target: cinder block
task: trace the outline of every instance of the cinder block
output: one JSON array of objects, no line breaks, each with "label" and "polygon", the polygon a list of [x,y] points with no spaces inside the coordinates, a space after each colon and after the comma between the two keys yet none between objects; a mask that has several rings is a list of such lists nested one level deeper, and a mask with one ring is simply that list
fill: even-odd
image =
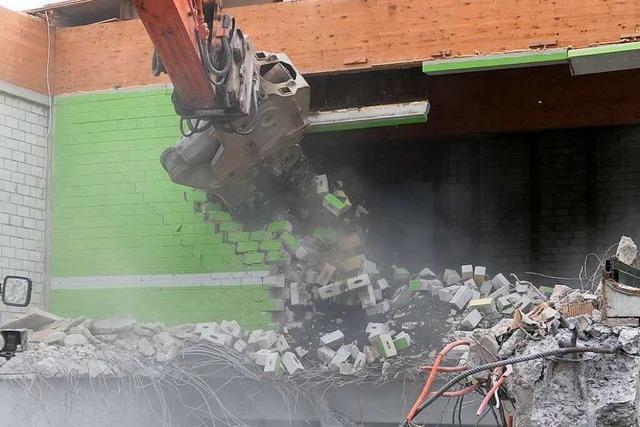
[{"label": "cinder block", "polygon": [[408,270],[402,267],[399,267],[394,265],[393,267],[392,265],[393,270],[393,274],[394,282],[397,283],[403,283],[409,280],[410,276],[410,274]]},{"label": "cinder block", "polygon": [[322,202],[322,206],[333,215],[337,217],[341,216],[344,213],[349,209],[349,205],[344,201],[337,197],[333,194],[330,193],[325,195]]},{"label": "cinder block", "polygon": [[495,288],[498,289],[501,287],[504,287],[509,288],[511,284],[510,283],[502,273],[497,273],[492,280],[493,283]]},{"label": "cinder block", "polygon": [[320,273],[316,279],[317,283],[323,286],[327,285],[332,278],[336,270],[336,267],[329,263],[325,263]]},{"label": "cinder block", "polygon": [[508,288],[506,287],[501,286],[494,291],[488,296],[497,300],[498,298],[508,296],[510,292]]},{"label": "cinder block", "polygon": [[436,274],[429,268],[428,267],[424,267],[419,273],[418,275],[422,278],[425,279],[431,279],[436,278]]},{"label": "cinder block", "polygon": [[391,307],[389,301],[385,300],[373,306],[366,308],[366,314],[370,316],[376,315],[380,315],[386,313],[390,310]]},{"label": "cinder block", "polygon": [[480,287],[480,293],[485,296],[490,294],[493,288],[493,285],[491,281],[484,281]]},{"label": "cinder block", "polygon": [[351,375],[353,372],[353,366],[351,363],[347,362],[343,362],[342,364],[341,362],[339,369],[339,373],[342,375]]},{"label": "cinder block", "polygon": [[377,349],[381,356],[386,358],[395,356],[397,355],[397,351],[393,342],[393,340],[390,334],[382,334],[375,337],[374,341]]},{"label": "cinder block", "polygon": [[407,333],[403,331],[399,333],[393,338],[393,342],[395,347],[397,351],[401,351],[407,349],[411,344],[411,339],[408,333]]},{"label": "cinder block", "polygon": [[366,364],[366,357],[365,353],[361,352],[358,351],[358,353],[354,359],[353,366],[353,372],[357,372],[361,370]]},{"label": "cinder block", "polygon": [[345,346],[341,346],[336,352],[334,356],[329,364],[329,366],[334,368],[339,369],[340,365],[348,360],[351,355],[350,347]]},{"label": "cinder block", "polygon": [[463,282],[473,278],[473,266],[471,265],[462,265],[461,268],[461,279]]},{"label": "cinder block", "polygon": [[528,284],[517,281],[515,285],[515,291],[522,294],[526,294],[528,292],[529,288]]},{"label": "cinder block", "polygon": [[461,287],[462,286],[454,285],[453,286],[445,287],[438,291],[438,298],[443,302],[447,302],[451,301],[451,300]]},{"label": "cinder block", "polygon": [[370,364],[374,362],[380,357],[380,353],[374,345],[370,346],[364,346],[363,351],[365,355],[367,364]]},{"label": "cinder block", "polygon": [[467,287],[472,290],[477,290],[478,288],[476,283],[473,279],[469,279],[465,281],[464,281],[463,285]]},{"label": "cinder block", "polygon": [[466,315],[463,319],[461,323],[461,328],[467,330],[471,330],[477,327],[482,319],[482,314],[477,310],[473,310]]},{"label": "cinder block", "polygon": [[481,286],[485,280],[486,276],[486,267],[482,266],[476,266],[474,270],[473,278],[477,286]]},{"label": "cinder block", "polygon": [[278,376],[281,372],[282,367],[281,366],[281,361],[279,353],[270,353],[266,358],[263,372],[266,377],[272,378]]},{"label": "cinder block", "polygon": [[[274,345],[278,338],[278,334],[273,330],[269,330],[262,333],[257,342],[258,348],[263,349],[269,349]],[[248,341],[251,342],[251,337]]]},{"label": "cinder block", "polygon": [[290,349],[289,343],[287,341],[284,335],[279,335],[275,343],[274,349],[278,351],[278,352],[283,353],[288,350]]},{"label": "cinder block", "polygon": [[314,177],[314,181],[316,189],[316,194],[325,194],[329,192],[329,185],[327,176],[323,174],[324,175],[317,175]]},{"label": "cinder block", "polygon": [[272,233],[281,233],[285,231],[291,233],[293,232],[293,228],[292,224],[288,221],[284,220],[279,220],[281,221],[277,221],[270,223],[267,227],[267,231],[271,232]]},{"label": "cinder block", "polygon": [[358,291],[358,298],[363,309],[370,307],[375,306],[376,302],[376,298],[375,293],[373,287],[370,285],[365,288],[360,288]]},{"label": "cinder block", "polygon": [[389,333],[389,327],[384,323],[379,323],[371,322],[367,324],[365,331],[369,337],[370,342],[374,336],[376,336],[382,334]]},{"label": "cinder block", "polygon": [[365,260],[362,265],[361,272],[361,273],[371,275],[378,275],[379,271],[376,263],[373,262],[368,260]]},{"label": "cinder block", "polygon": [[241,339],[239,339],[234,343],[233,347],[237,352],[242,353],[244,352],[247,346],[247,343]]},{"label": "cinder block", "polygon": [[390,286],[388,282],[385,278],[381,278],[376,281],[376,283],[378,287],[381,291],[383,291],[389,288]]},{"label": "cinder block", "polygon": [[451,304],[459,310],[463,310],[464,308],[473,296],[473,291],[465,286],[461,286],[449,302]]},{"label": "cinder block", "polygon": [[269,355],[273,353],[272,351],[266,349],[262,349],[257,351],[254,355],[255,361],[257,365],[261,366],[265,366],[266,360],[268,356]]},{"label": "cinder block", "polygon": [[324,335],[319,339],[322,345],[330,348],[335,349],[339,347],[343,344],[344,340],[344,335],[339,329],[330,333]]},{"label": "cinder block", "polygon": [[513,305],[511,301],[509,300],[508,296],[501,296],[495,300],[496,307],[498,310],[502,312],[504,310],[509,308]]},{"label": "cinder block", "polygon": [[347,282],[347,289],[352,290],[361,288],[369,286],[371,282],[368,274],[360,274],[360,275],[347,279],[346,284]]},{"label": "cinder block", "polygon": [[264,286],[274,288],[283,288],[285,285],[285,278],[282,274],[278,276],[269,276],[262,279],[262,282]]},{"label": "cinder block", "polygon": [[446,285],[452,286],[457,284],[461,282],[461,280],[460,276],[457,272],[457,271],[449,269],[446,269],[443,275],[444,282],[448,284]]},{"label": "cinder block", "polygon": [[483,313],[491,314],[496,312],[496,308],[494,299],[489,297],[490,298],[472,299],[467,306],[470,309],[476,309]]},{"label": "cinder block", "polygon": [[319,288],[317,289],[319,297],[324,300],[330,298],[335,297],[343,293],[342,285],[339,281]]},{"label": "cinder block", "polygon": [[324,364],[329,364],[334,357],[336,353],[335,351],[327,347],[321,347],[317,349],[317,355],[319,360]]},{"label": "cinder block", "polygon": [[287,352],[282,356],[281,361],[287,372],[291,375],[295,373],[296,371],[305,369],[304,367],[294,353]]}]

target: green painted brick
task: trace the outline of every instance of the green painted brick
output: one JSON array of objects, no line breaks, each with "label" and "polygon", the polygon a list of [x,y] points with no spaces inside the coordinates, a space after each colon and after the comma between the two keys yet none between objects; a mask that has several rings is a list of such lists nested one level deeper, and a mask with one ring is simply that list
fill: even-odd
[{"label": "green painted brick", "polygon": [[250,235],[252,233],[246,232],[231,232],[227,234],[227,243],[235,244],[236,243],[249,241]]},{"label": "green painted brick", "polygon": [[258,250],[259,250],[263,252],[280,251],[283,247],[283,245],[281,241],[277,240],[267,240],[260,242],[260,244]]},{"label": "green painted brick", "polygon": [[285,261],[286,259],[286,255],[281,251],[271,251],[266,253],[266,263],[269,264],[277,264]]},{"label": "green painted brick", "polygon": [[267,226],[267,231],[274,233],[280,233],[284,231],[288,231],[291,232],[292,230],[292,226],[290,222],[285,220],[280,220],[282,221],[275,221],[271,223]]},{"label": "green painted brick", "polygon": [[251,241],[262,242],[260,241],[270,240],[272,237],[272,233],[268,231],[265,231],[261,230],[259,231],[255,231],[251,232],[250,239]]},{"label": "green painted brick", "polygon": [[239,254],[244,254],[250,252],[254,252],[258,250],[259,244],[258,242],[254,242],[249,241],[245,242],[239,242],[236,247],[236,252]]},{"label": "green painted brick", "polygon": [[209,218],[211,221],[220,222],[225,222],[232,221],[231,215],[229,212],[219,211],[213,211],[209,212]]},{"label": "green painted brick", "polygon": [[286,248],[293,251],[293,250],[297,249],[300,245],[300,244],[293,234],[287,231],[284,231],[280,237],[280,240]]},{"label": "green painted brick", "polygon": [[232,221],[230,222],[222,222],[220,223],[218,228],[219,232],[234,232],[241,231],[242,227],[241,224]]},{"label": "green painted brick", "polygon": [[260,252],[255,252],[257,253],[248,253],[244,255],[243,259],[243,263],[246,264],[250,265],[255,264],[263,264],[265,261],[265,254]]}]

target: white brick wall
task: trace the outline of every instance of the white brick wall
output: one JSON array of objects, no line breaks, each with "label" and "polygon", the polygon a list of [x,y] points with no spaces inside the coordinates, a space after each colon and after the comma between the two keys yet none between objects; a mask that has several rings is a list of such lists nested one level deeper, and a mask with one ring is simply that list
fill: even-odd
[{"label": "white brick wall", "polygon": [[[45,287],[49,284],[45,274],[46,240],[46,213],[48,154],[46,131],[48,123],[48,107],[30,100],[0,90],[0,278],[9,275],[29,276],[34,281],[34,292],[32,296],[32,306],[42,307]],[[24,309],[8,307],[0,303],[0,318],[4,319]]]}]

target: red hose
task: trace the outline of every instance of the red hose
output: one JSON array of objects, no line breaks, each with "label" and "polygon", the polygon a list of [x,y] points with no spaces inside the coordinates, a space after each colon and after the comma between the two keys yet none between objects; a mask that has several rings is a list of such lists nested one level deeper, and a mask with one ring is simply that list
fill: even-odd
[{"label": "red hose", "polygon": [[409,412],[406,418],[408,421],[412,421],[418,408],[424,399],[428,396],[442,361],[448,352],[457,346],[466,345],[470,345],[470,340],[458,340],[446,345],[437,355],[431,368],[430,374],[419,396]]}]

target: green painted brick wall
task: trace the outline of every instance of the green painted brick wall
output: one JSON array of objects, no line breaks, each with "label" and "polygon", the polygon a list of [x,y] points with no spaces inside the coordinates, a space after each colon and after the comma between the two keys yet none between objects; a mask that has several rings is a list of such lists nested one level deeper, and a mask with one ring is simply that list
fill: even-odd
[{"label": "green painted brick wall", "polygon": [[[224,222],[217,224],[204,222],[203,214],[194,211],[194,202],[202,201],[202,193],[171,183],[159,163],[161,152],[179,139],[178,120],[170,100],[170,89],[155,89],[74,95],[58,97],[55,103],[55,137],[53,175],[53,237],[52,276],[57,279],[66,277],[226,272],[268,269],[264,264],[244,265],[242,255],[236,255],[235,245],[226,243],[224,230],[237,228],[227,215],[219,214]],[[124,307],[137,310],[143,317],[169,321],[214,320],[230,314],[228,301],[235,301],[238,295],[246,295],[253,300],[266,300],[266,291],[255,287],[245,287],[241,292],[230,286],[187,292],[182,289],[110,289],[99,292],[84,290],[52,290],[52,310],[64,315],[103,316],[115,311],[117,307],[109,298],[132,297],[136,302],[153,301],[143,307],[128,303]],[[237,308],[246,322],[254,324],[266,321],[257,304],[240,304]],[[189,302],[190,298],[201,299],[203,305],[197,307]],[[175,304],[181,307],[182,315],[177,314]]]}]

